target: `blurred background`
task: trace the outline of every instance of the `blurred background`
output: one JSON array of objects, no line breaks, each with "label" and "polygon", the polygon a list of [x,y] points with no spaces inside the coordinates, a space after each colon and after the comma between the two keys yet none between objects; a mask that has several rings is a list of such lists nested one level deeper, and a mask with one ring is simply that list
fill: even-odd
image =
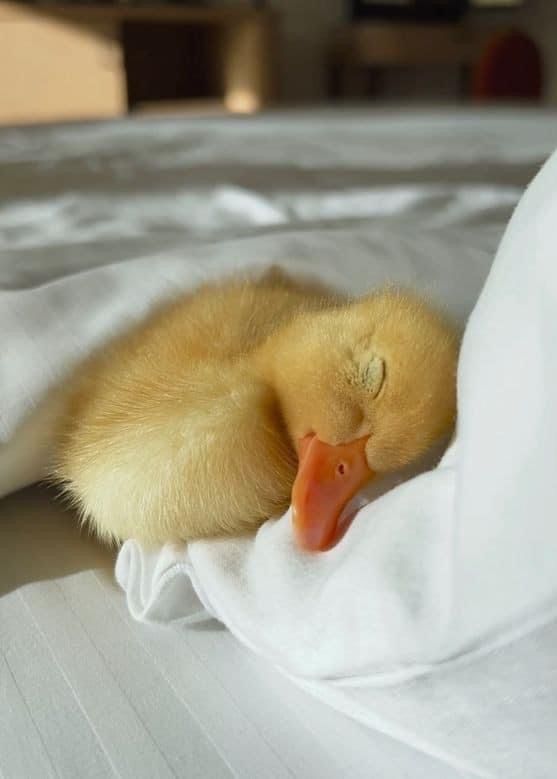
[{"label": "blurred background", "polygon": [[289,0],[209,2],[163,2],[124,0],[107,3],[72,1],[10,2],[0,0],[0,125],[124,116],[131,112],[169,113],[255,112],[269,106],[365,101],[490,102],[503,101],[553,104],[557,103],[557,2],[553,0]]}]

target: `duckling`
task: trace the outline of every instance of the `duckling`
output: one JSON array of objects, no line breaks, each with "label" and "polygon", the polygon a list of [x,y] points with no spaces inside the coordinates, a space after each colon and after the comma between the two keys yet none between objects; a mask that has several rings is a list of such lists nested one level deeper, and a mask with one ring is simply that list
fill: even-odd
[{"label": "duckling", "polygon": [[274,272],[257,281],[232,280],[210,285],[168,304],[87,361],[70,382],[57,435],[53,475],[102,539],[119,542],[132,537],[147,545],[252,532],[267,519],[281,515],[292,501],[295,538],[303,549],[327,550],[338,540],[340,519],[345,506],[370,479],[409,465],[450,432],[455,420],[458,337],[450,322],[415,295],[391,289],[376,291],[357,299],[347,299],[319,286]]}]

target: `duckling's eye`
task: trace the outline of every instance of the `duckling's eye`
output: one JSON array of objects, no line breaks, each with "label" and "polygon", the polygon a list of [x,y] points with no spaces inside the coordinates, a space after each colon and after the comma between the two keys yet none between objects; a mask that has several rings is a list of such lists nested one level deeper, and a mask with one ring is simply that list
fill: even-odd
[{"label": "duckling's eye", "polygon": [[353,361],[348,376],[349,383],[364,388],[373,399],[378,396],[384,384],[386,376],[386,369],[385,360],[374,353],[370,352],[366,352]]},{"label": "duckling's eye", "polygon": [[384,360],[376,355],[371,355],[367,361],[360,366],[360,381],[371,393],[372,397],[377,397],[384,383],[385,377],[385,364]]}]

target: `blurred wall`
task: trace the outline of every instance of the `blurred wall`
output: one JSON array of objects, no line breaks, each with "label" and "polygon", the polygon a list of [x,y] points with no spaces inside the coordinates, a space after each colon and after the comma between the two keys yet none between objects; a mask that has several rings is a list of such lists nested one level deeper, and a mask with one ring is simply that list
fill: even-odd
[{"label": "blurred wall", "polygon": [[282,96],[285,101],[319,100],[325,96],[326,88],[325,64],[326,60],[326,47],[332,31],[345,19],[349,0],[271,0],[270,4],[279,11],[281,22],[281,49],[280,56],[281,72],[280,77]]},{"label": "blurred wall", "polygon": [[[326,93],[326,80],[325,67],[327,43],[333,30],[346,19],[350,0],[270,0],[270,4],[281,14],[281,70],[280,79],[283,100],[290,102],[322,100]],[[546,66],[546,92],[548,101],[557,104],[557,0],[526,0],[525,6],[518,11],[493,13],[476,11],[476,19],[503,26],[517,24],[532,35],[542,49]],[[432,98],[454,98],[455,74],[424,73],[411,83],[419,92],[419,97]],[[391,76],[392,97],[403,98],[407,82],[401,73],[399,78]]]},{"label": "blurred wall", "polygon": [[531,34],[541,48],[543,53],[545,68],[546,90],[546,100],[552,104],[557,104],[557,0],[528,0],[524,8],[516,14],[516,22]]}]

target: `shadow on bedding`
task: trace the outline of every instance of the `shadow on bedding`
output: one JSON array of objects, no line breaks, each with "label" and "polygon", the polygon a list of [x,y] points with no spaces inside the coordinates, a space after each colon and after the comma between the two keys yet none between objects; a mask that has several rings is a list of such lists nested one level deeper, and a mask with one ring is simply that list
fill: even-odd
[{"label": "shadow on bedding", "polygon": [[0,596],[32,582],[57,579],[83,570],[100,569],[113,579],[113,572],[115,553],[103,547],[79,527],[73,513],[54,501],[52,492],[42,487],[31,487],[0,500]]}]

